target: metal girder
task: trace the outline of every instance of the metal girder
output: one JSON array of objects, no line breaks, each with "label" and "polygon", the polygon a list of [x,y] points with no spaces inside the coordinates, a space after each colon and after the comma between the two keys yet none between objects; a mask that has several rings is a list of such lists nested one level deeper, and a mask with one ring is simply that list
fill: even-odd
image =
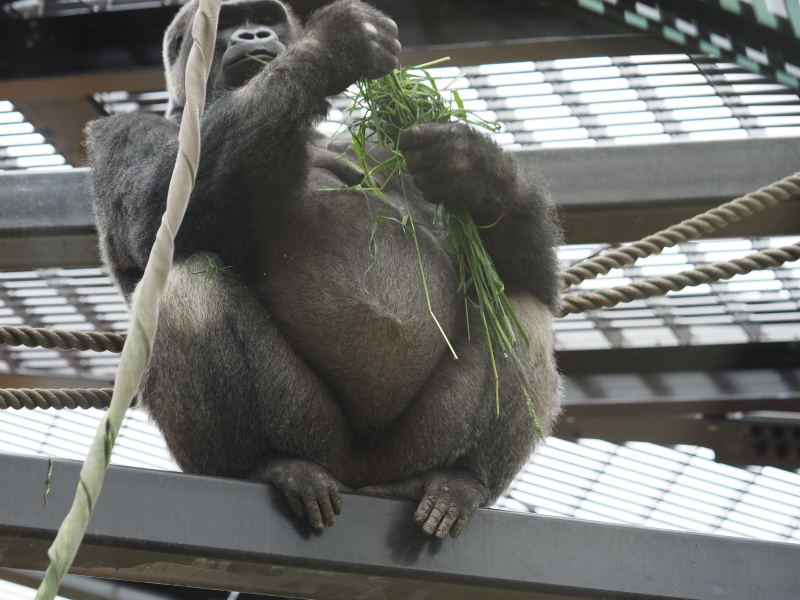
[{"label": "metal girder", "polygon": [[[318,533],[290,513],[285,499],[275,488],[257,483],[111,466],[81,549],[70,570],[73,574],[309,598],[383,598],[387,600],[420,600],[496,598],[565,599],[573,598],[666,599],[794,600],[800,587],[800,546],[481,509],[475,512],[463,537],[438,541],[425,537],[412,522],[414,502],[349,495],[344,496],[344,509],[333,528]],[[81,463],[55,460],[48,504],[42,501],[48,464],[44,458],[0,454],[0,567],[41,570],[47,566],[46,550],[73,499]]]},{"label": "metal girder", "polygon": [[[552,194],[561,210],[567,243],[610,243],[635,240],[791,174],[797,169],[797,141],[793,139],[750,139],[729,141],[678,143],[640,147],[609,147],[565,150],[557,149],[522,150],[514,153],[525,169],[538,170],[549,183]],[[80,169],[70,172],[52,173],[0,172],[0,269],[96,266],[99,262],[86,182],[87,170]],[[800,224],[797,215],[799,202],[793,199],[715,232],[711,237],[737,237],[797,234]]]},{"label": "metal girder", "polygon": [[789,413],[793,416],[782,415],[736,418],[651,417],[593,417],[566,419],[559,424],[555,436],[572,441],[582,438],[599,439],[619,444],[629,441],[642,441],[667,446],[683,444],[705,447],[714,450],[716,462],[737,466],[752,465],[771,466],[792,471],[800,469],[800,413]]},{"label": "metal girder", "polygon": [[800,469],[800,378],[800,353],[796,343],[761,343],[732,345],[560,352],[559,363],[565,374],[565,414],[553,435],[572,441],[582,438],[602,439],[614,443],[641,441],[669,446],[679,444],[696,445],[714,449],[716,462],[738,465],[767,465],[787,469]]}]

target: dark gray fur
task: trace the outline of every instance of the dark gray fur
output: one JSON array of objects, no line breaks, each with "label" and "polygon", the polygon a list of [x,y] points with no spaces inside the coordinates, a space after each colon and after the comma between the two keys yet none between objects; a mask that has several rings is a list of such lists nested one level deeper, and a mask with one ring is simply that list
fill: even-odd
[{"label": "dark gray fur", "polygon": [[[392,20],[359,0],[340,0],[314,13],[304,30],[288,8],[276,0],[234,0],[223,3],[202,131],[202,154],[195,188],[176,242],[175,260],[162,303],[154,352],[139,391],[141,402],[157,422],[177,463],[187,472],[266,480],[282,488],[298,516],[307,513],[313,526],[331,525],[341,506],[337,487],[365,488],[364,493],[408,496],[422,501],[414,519],[428,533],[459,535],[473,508],[491,503],[509,484],[538,442],[511,361],[500,359],[501,414],[495,415],[493,378],[478,315],[470,314],[472,340],[467,340],[463,300],[453,259],[440,247],[436,229],[417,227],[433,308],[460,358],[454,361],[426,308],[413,239],[391,221],[377,221],[377,257],[370,257],[370,236],[377,214],[402,219],[402,192],[396,180],[388,192],[394,207],[369,194],[347,190],[361,178],[338,157],[350,143],[343,138],[325,148],[313,125],[328,112],[327,97],[339,93],[360,76],[377,77],[396,67],[400,48]],[[550,315],[557,298],[556,228],[552,206],[534,179],[485,136],[463,125],[441,124],[415,127],[400,138],[414,183],[409,189],[412,213],[419,224],[431,221],[436,202],[466,208],[480,224],[499,223],[482,234],[533,345],[519,351],[544,430],[550,431],[559,412],[560,383],[553,359]],[[103,255],[112,277],[129,301],[143,272],[159,224],[178,147],[177,132],[184,99],[182,80],[188,49],[195,0],[181,10],[165,36],[165,59],[171,100],[167,118],[139,113],[97,120],[87,128],[93,199]],[[239,61],[242,50],[276,56],[266,68]]]}]

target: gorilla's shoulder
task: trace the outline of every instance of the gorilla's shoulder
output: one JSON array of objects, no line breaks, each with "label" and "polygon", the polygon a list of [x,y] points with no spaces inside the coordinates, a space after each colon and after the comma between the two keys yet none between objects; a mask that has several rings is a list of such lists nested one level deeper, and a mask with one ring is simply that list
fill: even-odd
[{"label": "gorilla's shoulder", "polygon": [[176,136],[180,127],[161,115],[139,112],[115,115],[94,120],[88,123],[86,130],[86,137],[89,144],[113,139],[117,143],[123,142],[128,137],[134,137],[140,139],[153,136],[172,135]]}]

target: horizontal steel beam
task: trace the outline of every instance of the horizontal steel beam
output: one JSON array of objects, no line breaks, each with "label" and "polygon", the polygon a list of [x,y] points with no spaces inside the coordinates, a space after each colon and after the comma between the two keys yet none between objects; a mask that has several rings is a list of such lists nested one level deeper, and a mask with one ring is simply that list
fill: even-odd
[{"label": "horizontal steel beam", "polygon": [[[277,489],[256,483],[111,466],[83,544],[73,564],[72,573],[110,578],[308,598],[384,598],[388,600],[502,599],[655,598],[754,600],[795,600],[800,586],[800,546],[479,509],[461,538],[439,541],[424,537],[412,521],[414,502],[345,495],[344,509],[333,528],[318,534],[292,515]],[[47,566],[46,550],[74,497],[80,463],[55,460],[48,503],[43,502],[48,462],[42,458],[0,454],[0,567],[41,570]]]},{"label": "horizontal steel beam", "polygon": [[[796,155],[797,141],[793,139],[750,139],[718,142],[675,143],[642,147],[619,147],[523,150],[515,153],[525,169],[538,170],[549,183],[552,194],[561,210],[567,243],[610,243],[635,240],[791,174],[797,169]],[[70,172],[52,173],[0,172],[0,269],[19,269],[97,265],[99,261],[89,204],[85,168]],[[796,213],[800,204],[795,198],[714,233],[716,237],[759,236],[796,234],[800,228]]]}]

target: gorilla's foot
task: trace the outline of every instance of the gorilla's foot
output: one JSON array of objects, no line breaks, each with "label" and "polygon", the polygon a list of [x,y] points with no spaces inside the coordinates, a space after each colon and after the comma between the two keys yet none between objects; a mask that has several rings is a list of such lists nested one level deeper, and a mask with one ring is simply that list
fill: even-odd
[{"label": "gorilla's foot", "polygon": [[461,534],[474,509],[486,502],[489,495],[487,488],[474,477],[464,472],[448,471],[431,471],[425,477],[424,495],[414,515],[414,523],[421,526],[423,533],[442,539],[448,534],[454,538]]},{"label": "gorilla's foot", "polygon": [[273,458],[251,478],[274,484],[285,494],[294,513],[301,518],[307,515],[309,522],[314,528],[323,529],[325,525],[332,526],[336,515],[340,514],[342,506],[339,491],[350,491],[330,475],[320,465],[307,460],[292,458]]},{"label": "gorilla's foot", "polygon": [[489,494],[485,486],[469,474],[455,471],[431,471],[422,478],[412,478],[387,484],[370,486],[358,489],[357,493],[369,495],[407,498],[421,501],[414,515],[415,524],[420,525],[427,536],[435,533],[437,538],[443,538],[449,533],[454,538],[460,535],[474,509],[486,502]]}]

